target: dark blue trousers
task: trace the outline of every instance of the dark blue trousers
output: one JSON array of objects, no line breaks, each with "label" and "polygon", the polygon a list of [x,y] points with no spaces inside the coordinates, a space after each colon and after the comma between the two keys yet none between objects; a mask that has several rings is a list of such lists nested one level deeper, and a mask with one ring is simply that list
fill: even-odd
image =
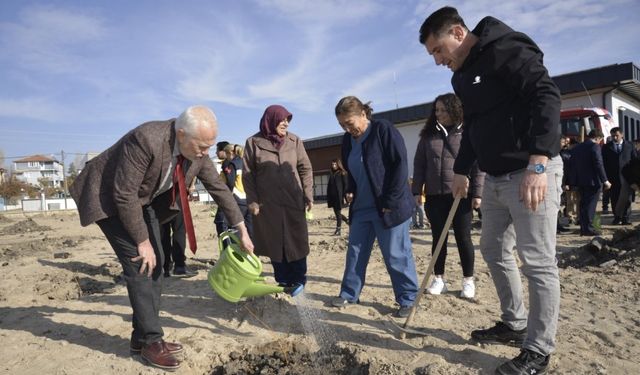
[{"label": "dark blue trousers", "polygon": [[278,262],[272,261],[272,265],[274,269],[274,275],[275,279],[278,284],[291,286],[289,285],[299,284],[306,285],[307,261],[307,257],[301,258],[303,259],[289,262],[283,255],[283,262]]},{"label": "dark blue trousers", "polygon": [[580,202],[580,233],[587,235],[594,231],[593,225],[592,225],[601,188],[598,185],[593,187],[579,187],[578,189],[581,195]]}]

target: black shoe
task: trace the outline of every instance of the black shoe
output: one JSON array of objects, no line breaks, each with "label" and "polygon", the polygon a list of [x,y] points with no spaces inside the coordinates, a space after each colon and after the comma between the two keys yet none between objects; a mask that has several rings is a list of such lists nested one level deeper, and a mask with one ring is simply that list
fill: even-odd
[{"label": "black shoe", "polygon": [[179,278],[189,278],[197,275],[197,273],[187,269],[185,266],[176,266],[173,272],[173,276]]},{"label": "black shoe", "polygon": [[408,317],[411,311],[412,307],[413,306],[402,306],[396,311],[395,316],[400,318],[404,318]]},{"label": "black shoe", "polygon": [[602,214],[607,214],[609,213],[609,209],[605,207],[603,207],[602,210]]},{"label": "black shoe", "polygon": [[341,228],[339,227],[338,226],[335,230],[334,234],[332,235],[336,236],[340,236],[341,234]]},{"label": "black shoe", "polygon": [[558,225],[557,228],[557,232],[560,233],[565,233],[570,231],[570,229],[568,227],[560,225]]},{"label": "black shoe", "polygon": [[164,271],[164,277],[170,277],[171,275],[170,270],[166,269]]},{"label": "black shoe", "polygon": [[622,221],[620,218],[616,217],[614,217],[614,219],[612,221],[611,225],[621,225]]},{"label": "black shoe", "polygon": [[504,363],[496,369],[495,373],[501,375],[527,375],[534,374],[536,375],[545,374],[550,361],[550,355],[545,356],[524,348],[519,355],[510,361]]},{"label": "black shoe", "polygon": [[622,225],[631,225],[632,223],[630,221],[624,220],[619,224]]},{"label": "black shoe", "polygon": [[517,347],[521,347],[527,335],[527,331],[526,328],[518,331],[512,329],[502,322],[497,322],[495,326],[487,329],[479,330],[475,330],[471,332],[471,338],[476,341],[482,343],[499,344],[503,344]]}]

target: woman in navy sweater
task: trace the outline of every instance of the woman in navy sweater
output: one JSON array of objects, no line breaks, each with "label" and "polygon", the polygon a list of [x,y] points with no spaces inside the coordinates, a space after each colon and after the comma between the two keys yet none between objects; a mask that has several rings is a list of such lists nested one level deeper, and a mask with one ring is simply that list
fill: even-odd
[{"label": "woman in navy sweater", "polygon": [[350,227],[345,269],[339,296],[332,301],[333,306],[339,307],[358,302],[360,293],[364,285],[367,266],[375,239],[377,238],[391,280],[396,301],[400,307],[395,315],[402,317],[408,316],[418,290],[417,278],[409,233],[409,229],[414,203],[408,183],[408,168],[406,147],[400,134],[391,123],[385,120],[373,120],[371,116],[372,110],[368,103],[364,105],[357,97],[349,96],[340,100],[336,107],[335,112],[338,121],[345,132],[342,145],[342,161],[348,172],[349,180],[346,197],[351,204],[349,208]]}]

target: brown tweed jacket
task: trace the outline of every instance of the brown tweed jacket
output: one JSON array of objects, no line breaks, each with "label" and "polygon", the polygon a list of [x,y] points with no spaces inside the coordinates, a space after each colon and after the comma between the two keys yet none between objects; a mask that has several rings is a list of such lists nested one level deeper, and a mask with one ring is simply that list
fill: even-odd
[{"label": "brown tweed jacket", "polygon": [[[170,197],[171,190],[153,199],[154,193],[158,190],[171,162],[175,139],[174,119],[164,121],[155,121],[142,124],[125,135],[115,144],[87,163],[70,188],[70,192],[78,207],[81,225],[85,226],[107,217],[118,216],[137,245],[150,237],[144,220],[142,206],[153,204],[160,222],[166,221],[180,209],[175,205],[171,206]],[[195,177],[199,178],[210,194],[223,210],[230,224],[235,225],[243,221],[243,217],[229,189],[220,178],[211,159],[207,157],[187,163],[185,175],[186,184],[188,187]]]}]

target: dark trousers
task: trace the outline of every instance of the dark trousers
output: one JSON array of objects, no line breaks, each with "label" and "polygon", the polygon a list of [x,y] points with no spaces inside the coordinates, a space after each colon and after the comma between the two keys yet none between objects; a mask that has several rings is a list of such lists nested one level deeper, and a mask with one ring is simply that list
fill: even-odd
[{"label": "dark trousers", "polygon": [[[253,234],[252,221],[252,216],[249,211],[245,200],[236,199],[237,204],[240,209],[243,216],[245,225],[251,238]],[[225,215],[220,207],[218,207],[214,220],[214,223],[216,227],[216,231],[218,235],[225,231],[229,229],[229,224],[226,219]]]},{"label": "dark trousers", "polygon": [[600,193],[600,186],[594,187],[579,187],[578,190],[580,193],[580,208],[579,212],[580,222],[580,228],[581,234],[588,234],[594,231],[592,224],[595,214],[596,208]]},{"label": "dark trousers", "polygon": [[274,269],[274,276],[277,283],[283,285],[288,285],[299,284],[306,285],[307,261],[307,257],[294,261],[288,262],[284,256],[282,262],[278,262],[272,261],[272,265]]},{"label": "dark trousers", "polygon": [[334,214],[336,218],[336,228],[341,228],[342,223],[343,219],[342,221],[341,207],[338,207],[334,206],[333,209]]},{"label": "dark trousers", "polygon": [[219,236],[220,234],[228,229],[228,224],[221,208],[219,207],[218,206],[214,220],[214,223],[216,227],[216,231]]},{"label": "dark trousers", "polygon": [[129,299],[133,310],[132,324],[133,328],[131,340],[145,344],[149,344],[161,340],[164,334],[159,319],[160,302],[163,276],[162,269],[164,258],[161,242],[160,225],[154,211],[149,205],[142,209],[149,234],[149,239],[153,247],[156,258],[156,265],[150,278],[146,273],[140,274],[141,261],[133,262],[131,259],[139,255],[135,241],[131,238],[118,217],[112,217],[98,221],[97,223],[115,252],[122,266],[127,287]]},{"label": "dark trousers", "polygon": [[165,271],[170,271],[173,262],[176,267],[184,267],[186,258],[185,254],[186,240],[186,234],[182,212],[181,212],[176,215],[174,219],[162,225],[162,229],[161,242],[165,257],[164,262],[164,267]]},{"label": "dark trousers", "polygon": [[[622,188],[622,182],[618,182],[614,184],[612,183],[611,189],[609,189],[611,202],[612,211],[614,212],[614,220],[619,220],[629,222],[630,219],[631,209],[630,210],[632,196],[630,192],[632,189],[625,189],[625,194],[621,194]],[[625,210],[616,210],[619,200],[624,200],[621,202],[621,206]]]},{"label": "dark trousers", "polygon": [[[453,219],[452,225],[459,254],[464,277],[469,277],[473,276],[474,270],[474,263],[475,257],[473,244],[471,240],[471,225],[472,217],[471,200],[468,198],[461,200]],[[428,218],[431,224],[432,236],[433,240],[432,247],[432,255],[441,236],[449,212],[454,200],[451,194],[444,195],[428,195],[425,205],[425,210]],[[447,243],[448,231],[445,235],[445,239],[439,255],[434,266],[434,274],[439,275],[443,275],[445,271],[445,264],[447,253]]]},{"label": "dark trousers", "polygon": [[610,197],[610,190],[604,190],[602,193],[602,207],[603,211],[606,210],[608,210],[611,198]]},{"label": "dark trousers", "polygon": [[250,236],[253,240],[253,234],[252,217],[253,215],[249,212],[248,207],[246,203],[246,200],[240,200],[236,199],[237,202],[243,216],[245,225]]}]

